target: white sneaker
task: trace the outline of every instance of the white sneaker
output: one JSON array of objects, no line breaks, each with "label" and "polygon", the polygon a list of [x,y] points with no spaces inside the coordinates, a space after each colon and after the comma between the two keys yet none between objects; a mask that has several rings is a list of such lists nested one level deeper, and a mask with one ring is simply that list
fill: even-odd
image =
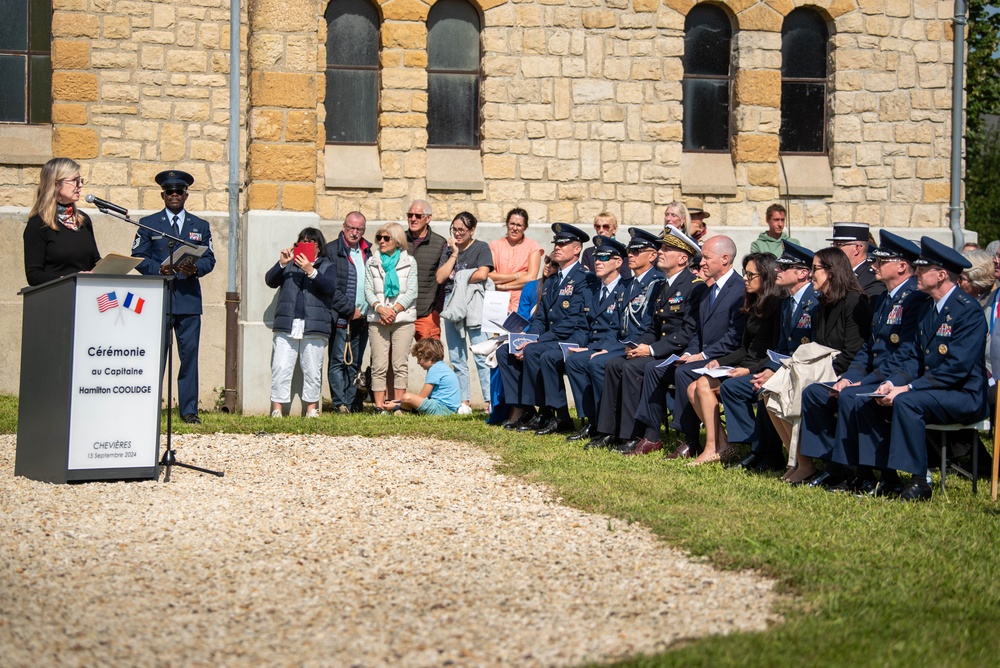
[{"label": "white sneaker", "polygon": [[318,409],[312,409],[306,412],[306,418],[319,418],[320,414]]},{"label": "white sneaker", "polygon": [[467,415],[472,413],[472,410],[470,406],[465,404],[460,404],[456,414],[463,415]]},{"label": "white sneaker", "polygon": [[276,409],[271,412],[270,417],[275,418],[281,418],[282,416],[282,412],[280,409]]}]

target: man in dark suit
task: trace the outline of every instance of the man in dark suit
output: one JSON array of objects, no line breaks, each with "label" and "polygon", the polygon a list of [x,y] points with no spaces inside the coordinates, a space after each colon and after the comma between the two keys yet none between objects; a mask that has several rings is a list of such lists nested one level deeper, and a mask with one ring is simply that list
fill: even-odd
[{"label": "man in dark suit", "polygon": [[863,290],[868,295],[869,299],[873,299],[886,291],[885,285],[877,279],[874,269],[868,259],[868,253],[870,234],[869,224],[863,223],[850,222],[848,223],[835,223],[832,238],[828,239],[832,245],[841,249],[847,256]]},{"label": "man in dark suit", "polygon": [[[624,355],[626,342],[640,337],[651,329],[652,319],[651,304],[662,283],[663,275],[656,267],[657,250],[660,244],[660,238],[639,228],[629,228],[630,241],[626,249],[627,261],[632,277],[623,296],[620,323],[613,345],[608,345],[602,352],[584,356],[577,354],[567,361],[567,373],[574,396],[585,400],[576,404],[578,414],[591,419],[596,417],[596,406],[600,403],[603,390],[606,365],[611,360]],[[570,440],[589,438],[590,424],[572,436]],[[595,244],[599,241],[595,236]]]},{"label": "man in dark suit", "polygon": [[[730,443],[750,443],[751,454],[737,464],[736,468],[756,472],[785,470],[785,459],[782,454],[782,445],[760,397],[761,388],[780,366],[771,360],[759,374],[741,376],[725,380],[720,387],[720,400],[725,409],[727,437]],[[783,252],[778,261],[777,284],[787,290],[789,295],[782,304],[779,340],[775,352],[790,356],[800,345],[812,341],[812,324],[818,304],[809,276],[813,252],[788,240],[782,240]]]},{"label": "man in dark suit", "polygon": [[[813,482],[818,485],[833,484],[830,489],[868,495],[876,493],[877,483],[872,468],[863,466],[852,473],[847,467],[858,467],[858,439],[855,412],[859,399],[857,394],[872,392],[905,362],[896,353],[908,354],[931,298],[917,288],[917,281],[913,273],[913,263],[919,258],[920,248],[912,242],[883,229],[880,233],[881,246],[873,252],[875,273],[888,290],[877,301],[873,313],[871,333],[847,369],[835,383],[832,390],[821,384],[810,385],[802,393],[802,454],[828,462],[826,469]],[[883,483],[889,487],[898,484],[893,471],[884,471]]]},{"label": "man in dark suit", "polygon": [[563,384],[563,370],[569,380],[579,416],[586,418],[593,415],[594,396],[590,388],[590,358],[621,349],[622,345],[618,339],[622,315],[627,304],[626,298],[633,279],[622,280],[619,271],[627,253],[625,246],[611,238],[594,236],[594,274],[602,283],[595,293],[587,312],[588,339],[586,345],[571,347],[565,352],[560,348],[545,351],[540,358],[544,402],[546,406],[557,413],[558,418],[543,424],[535,433],[541,435],[573,430],[573,423],[569,416]]},{"label": "man in dark suit", "polygon": [[658,450],[662,445],[659,433],[666,402],[666,393],[671,381],[675,385],[673,415],[670,426],[680,431],[685,441],[667,458],[688,457],[694,456],[701,424],[687,397],[687,386],[699,377],[692,371],[704,366],[711,359],[733,351],[741,342],[745,319],[742,309],[745,292],[745,281],[733,268],[737,251],[735,243],[729,237],[718,235],[703,243],[702,252],[705,278],[713,282],[699,304],[699,322],[696,335],[689,343],[677,363],[664,368],[646,367],[641,396],[635,417],[636,422],[644,424],[644,437],[618,447],[623,454],[642,454]]},{"label": "man in dark suit", "polygon": [[[155,214],[141,219],[140,223],[162,234],[139,227],[132,248],[132,256],[144,258],[137,268],[141,274],[174,276],[171,287],[173,319],[167,325],[174,332],[180,364],[178,372],[178,404],[182,418],[186,423],[201,424],[198,414],[198,359],[202,305],[202,297],[199,278],[212,271],[215,265],[209,223],[185,210],[184,205],[188,197],[188,189],[195,180],[190,174],[177,170],[168,170],[155,175],[155,180],[162,188],[161,196],[165,204],[165,209]],[[177,264],[163,264],[170,254],[170,241],[162,235],[168,234],[193,244],[206,247],[203,254],[196,260],[187,259]],[[182,244],[176,244],[175,253],[185,248]]]},{"label": "man in dark suit", "polygon": [[[910,483],[901,489],[899,498],[909,501],[930,500],[932,491],[926,477],[928,462],[925,428],[927,424],[974,423],[988,414],[987,383],[984,359],[987,324],[980,304],[956,286],[961,272],[972,265],[955,250],[929,237],[921,237],[921,256],[916,262],[918,288],[930,296],[933,302],[919,324],[916,339],[910,346],[904,367],[898,369],[875,391],[883,397],[860,403],[855,414],[859,429],[859,458],[862,465],[895,469],[913,474]],[[892,407],[890,424],[885,411],[887,405]]]},{"label": "man in dark suit", "polygon": [[705,283],[695,277],[688,267],[692,259],[700,251],[697,242],[670,225],[660,236],[661,246],[657,256],[657,268],[665,274],[665,279],[649,306],[652,319],[650,328],[640,336],[630,340],[635,344],[626,350],[624,356],[611,359],[605,367],[604,388],[598,405],[599,417],[586,449],[601,447],[615,447],[634,438],[634,417],[640,398],[643,377],[647,366],[654,366],[670,355],[680,353],[694,336],[698,318],[698,305],[707,289]]},{"label": "man in dark suit", "polygon": [[[542,391],[540,356],[550,350],[559,351],[559,342],[572,342],[583,346],[588,340],[587,316],[593,296],[599,285],[599,280],[578,262],[587,234],[574,226],[556,222],[552,227],[554,248],[549,257],[559,265],[558,273],[545,281],[540,302],[526,332],[538,335],[537,341],[525,345],[512,354],[505,345],[498,350],[497,357],[507,403],[512,406],[511,413],[503,427],[523,431],[536,431],[553,418],[540,412],[530,418],[525,409],[547,403]],[[558,405],[566,400],[548,399]],[[565,390],[560,386],[556,391],[565,394]]]}]

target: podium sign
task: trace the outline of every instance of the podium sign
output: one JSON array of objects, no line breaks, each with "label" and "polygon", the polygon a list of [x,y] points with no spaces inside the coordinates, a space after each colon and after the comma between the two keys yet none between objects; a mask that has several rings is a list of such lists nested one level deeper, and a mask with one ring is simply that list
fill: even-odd
[{"label": "podium sign", "polygon": [[159,277],[76,275],[25,291],[17,454],[15,474],[50,482],[137,478],[155,478],[158,474],[159,432],[164,332],[165,281]]}]

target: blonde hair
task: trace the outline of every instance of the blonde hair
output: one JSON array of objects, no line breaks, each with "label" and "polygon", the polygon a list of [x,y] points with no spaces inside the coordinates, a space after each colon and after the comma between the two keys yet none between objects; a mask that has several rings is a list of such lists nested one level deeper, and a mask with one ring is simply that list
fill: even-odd
[{"label": "blonde hair", "polygon": [[[59,181],[72,177],[74,174],[79,175],[81,168],[79,164],[70,158],[55,158],[48,161],[42,168],[36,194],[35,201],[29,213],[29,218],[38,215],[49,228],[59,231],[60,225],[57,220],[57,207],[56,194],[59,188]],[[76,207],[75,214],[77,227],[82,227],[86,221],[83,215]]]},{"label": "blonde hair", "polygon": [[442,361],[444,358],[444,352],[443,345],[438,339],[428,338],[424,338],[412,345],[410,353],[418,360],[428,360],[434,362]]},{"label": "blonde hair", "polygon": [[610,223],[612,230],[612,235],[617,232],[618,226],[618,222],[615,216],[609,212],[605,211],[596,215],[593,222],[594,226],[600,221],[605,221]]},{"label": "blonde hair", "polygon": [[972,267],[963,271],[962,274],[976,289],[982,292],[988,291],[992,288],[996,281],[994,276],[993,257],[990,253],[980,249],[974,249],[961,254],[970,261]]},{"label": "blonde hair", "polygon": [[676,214],[681,218],[682,225],[681,230],[684,234],[689,235],[691,234],[690,225],[691,220],[690,215],[686,206],[684,203],[677,201],[671,201],[665,208],[666,211],[671,211]]},{"label": "blonde hair", "polygon": [[376,237],[384,233],[390,236],[399,249],[406,250],[407,246],[407,242],[404,229],[400,223],[391,222],[380,227],[375,233]]}]

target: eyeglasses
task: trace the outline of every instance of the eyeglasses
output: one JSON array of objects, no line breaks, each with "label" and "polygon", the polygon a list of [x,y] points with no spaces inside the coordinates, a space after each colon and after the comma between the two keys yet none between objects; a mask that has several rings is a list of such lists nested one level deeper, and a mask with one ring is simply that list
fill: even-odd
[{"label": "eyeglasses", "polygon": [[544,263],[548,266],[556,266],[558,263],[556,261],[546,258]]},{"label": "eyeglasses", "polygon": [[599,231],[603,230],[608,231],[612,230],[612,226],[609,224],[605,224],[601,225],[595,224],[594,227],[595,230]]},{"label": "eyeglasses", "polygon": [[830,267],[829,265],[819,264],[821,265],[815,265],[811,266],[810,270],[810,274],[814,274],[817,271],[829,271]]},{"label": "eyeglasses", "polygon": [[392,240],[391,236],[387,235],[376,235],[375,239],[378,241],[383,241],[387,242]]},{"label": "eyeglasses", "polygon": [[654,251],[654,249],[647,247],[644,247],[636,249],[628,249],[627,251],[628,255],[638,255],[644,252],[650,251]]},{"label": "eyeglasses", "polygon": [[463,234],[471,231],[467,228],[453,226],[450,229],[450,231],[453,235],[458,234]]},{"label": "eyeglasses", "polygon": [[759,273],[748,271],[744,271],[744,277],[746,281],[751,281],[761,276]]},{"label": "eyeglasses", "polygon": [[179,189],[171,189],[163,191],[165,196],[176,195],[184,195],[186,191]]},{"label": "eyeglasses", "polygon": [[513,228],[517,228],[519,229],[527,227],[524,223],[508,222],[506,227]]},{"label": "eyeglasses", "polygon": [[409,212],[406,215],[407,219],[419,219],[424,218],[429,216],[429,214],[425,214]]},{"label": "eyeglasses", "polygon": [[836,241],[833,245],[838,248],[843,248],[849,246],[855,245],[859,245],[862,243],[859,241]]},{"label": "eyeglasses", "polygon": [[83,186],[85,182],[82,177],[77,177],[72,179],[61,179],[57,181],[60,183],[72,183],[78,186]]},{"label": "eyeglasses", "polygon": [[346,231],[359,234],[363,234],[365,230],[365,227],[355,227],[344,225],[345,232]]},{"label": "eyeglasses", "polygon": [[901,258],[877,258],[872,261],[873,264],[883,265],[881,264],[888,264],[896,262],[901,262],[905,261]]}]

